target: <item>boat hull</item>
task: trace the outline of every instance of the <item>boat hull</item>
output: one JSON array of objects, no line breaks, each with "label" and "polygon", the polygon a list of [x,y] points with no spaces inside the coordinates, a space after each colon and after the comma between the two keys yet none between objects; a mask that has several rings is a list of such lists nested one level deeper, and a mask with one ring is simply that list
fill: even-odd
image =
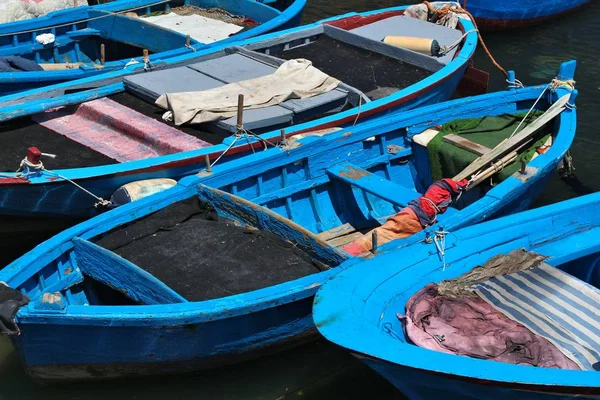
[{"label": "boat hull", "polygon": [[569,13],[589,3],[592,0],[571,0],[567,1],[553,0],[538,1],[530,0],[521,1],[511,0],[501,2],[486,0],[468,0],[466,6],[467,10],[474,16],[479,27],[483,30],[493,30],[518,29],[543,23],[552,19],[560,17]]},{"label": "boat hull", "polygon": [[[261,22],[260,24],[235,35],[212,43],[203,43],[195,42],[193,51],[209,49],[224,43],[228,43],[298,26],[300,23],[305,5],[305,0],[292,1],[288,0],[276,1],[272,8],[262,4],[247,4],[243,1],[230,2],[226,1],[216,2],[215,6],[222,8],[228,12],[246,15],[244,11],[249,10],[254,19],[262,13],[269,12],[272,18]],[[30,72],[0,72],[0,96],[8,95],[80,79],[91,78],[105,74],[109,72],[122,70],[130,62],[130,58],[109,62],[102,69],[96,68],[79,68],[56,71]],[[134,0],[122,0],[91,7],[83,7],[61,10],[39,18],[0,25],[0,34],[10,35],[16,32],[41,32],[48,31],[49,27],[80,23],[88,20],[101,19],[98,17],[91,17],[87,14],[88,10],[93,10],[112,13],[123,13],[129,10],[142,10],[146,4],[148,11],[156,2],[149,0],[138,1]],[[158,52],[150,56],[150,62],[156,65],[162,65],[171,58],[189,54],[191,50],[183,46],[174,45],[168,50]],[[72,52],[65,53],[64,57],[77,60],[79,55]],[[209,7],[212,2],[204,3],[200,1],[199,6],[205,4]],[[273,8],[282,9],[280,13]],[[140,42],[148,41],[147,37]],[[65,40],[59,36],[59,40]],[[127,44],[126,38],[123,43]]]},{"label": "boat hull", "polygon": [[263,356],[305,343],[317,337],[311,314],[313,297],[316,288],[305,292],[305,297],[288,303],[267,305],[263,310],[233,317],[223,315],[222,319],[187,323],[180,320],[157,323],[150,321],[139,326],[121,326],[116,318],[110,326],[49,324],[22,324],[22,333],[13,340],[25,361],[25,368],[32,378],[41,382],[55,382],[65,380],[89,380],[143,376],[180,374],[238,363]]},{"label": "boat hull", "polygon": [[[82,218],[96,216],[101,210],[94,207],[97,200],[71,184],[48,179],[44,182],[31,183],[26,181],[0,181],[0,215],[25,216],[36,216],[54,218]],[[182,154],[178,161],[159,164],[151,160],[143,163],[149,166],[113,173],[100,173],[85,179],[76,179],[77,183],[98,196],[108,198],[122,185],[139,180],[158,178],[169,178],[177,180],[200,171],[205,165],[204,155],[192,157]],[[467,67],[467,63],[446,79],[392,102],[387,103],[362,115],[361,120],[368,116],[378,116],[438,103],[449,99],[456,89]],[[304,131],[324,129],[351,122],[333,117],[312,125]],[[243,152],[251,153],[249,148]]]},{"label": "boat hull", "polygon": [[381,360],[360,355],[356,355],[363,362],[383,376],[409,399],[459,399],[463,400],[498,399],[516,398],[526,400],[542,400],[547,399],[552,400],[568,398],[595,399],[600,398],[600,391],[593,392],[589,389],[573,387],[514,384],[500,384],[496,382],[459,377],[437,372],[425,371],[394,364]]}]

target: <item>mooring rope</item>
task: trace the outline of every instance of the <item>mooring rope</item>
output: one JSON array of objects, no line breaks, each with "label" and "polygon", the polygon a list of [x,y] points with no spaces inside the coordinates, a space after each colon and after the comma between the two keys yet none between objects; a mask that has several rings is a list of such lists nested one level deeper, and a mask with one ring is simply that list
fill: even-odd
[{"label": "mooring rope", "polygon": [[561,80],[555,77],[544,89],[540,94],[532,106],[528,111],[525,116],[520,122],[514,131],[509,137],[509,139],[513,137],[517,132],[521,126],[527,119],[529,115],[535,108],[537,104],[541,99],[548,89],[553,90],[553,91],[560,87],[565,86],[571,91],[574,90],[575,85],[575,81],[571,79],[567,80]]},{"label": "mooring rope", "polygon": [[[90,191],[86,189],[74,181],[62,175],[50,170],[46,169],[42,161],[40,159],[39,163],[34,163],[30,162],[26,157],[21,162],[20,166],[13,178],[23,178],[28,179],[29,175],[35,174],[39,171],[43,171],[49,174],[57,177],[63,179],[63,180],[72,184],[79,189],[96,199],[98,201],[94,205],[94,207],[103,206],[108,206],[112,204],[110,201],[106,200],[101,197],[96,195]],[[57,156],[49,154],[43,153],[43,155],[48,156],[53,158]],[[25,173],[21,173],[22,170],[25,170]],[[30,172],[31,170],[36,172]]]},{"label": "mooring rope", "polygon": [[[443,16],[451,12],[458,14],[464,14],[468,16],[475,27],[475,29],[479,32],[478,26],[473,16],[466,10],[462,8],[458,8],[455,6],[447,5],[438,9],[434,7],[427,1],[422,1],[428,8],[430,12],[435,14],[438,16]],[[481,34],[479,33],[478,38],[485,52],[494,66],[498,69],[508,78],[508,74],[506,70],[496,61],[487,47],[483,39]]]}]

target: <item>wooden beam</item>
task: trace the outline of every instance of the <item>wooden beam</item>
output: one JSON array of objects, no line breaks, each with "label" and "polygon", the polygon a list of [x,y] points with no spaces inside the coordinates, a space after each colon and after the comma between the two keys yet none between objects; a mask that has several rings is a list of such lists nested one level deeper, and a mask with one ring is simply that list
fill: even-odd
[{"label": "wooden beam", "polygon": [[479,156],[484,155],[492,150],[492,149],[455,134],[449,134],[442,138],[444,142],[452,144],[462,149],[466,150]]},{"label": "wooden beam", "polygon": [[82,64],[83,63],[78,62],[76,63],[45,63],[39,64],[45,71],[66,70],[79,68]]},{"label": "wooden beam", "polygon": [[457,175],[453,179],[458,181],[470,177],[474,174],[512,151],[524,141],[528,139],[541,128],[564,110],[571,94],[566,94],[559,99],[541,116],[532,123],[516,134],[511,138],[503,142],[497,146],[491,151],[477,159]]},{"label": "wooden beam", "polygon": [[78,267],[82,273],[124,294],[133,300],[146,305],[158,304],[184,303],[188,301],[154,276],[134,264],[110,251],[81,238],[73,238],[73,244]]}]

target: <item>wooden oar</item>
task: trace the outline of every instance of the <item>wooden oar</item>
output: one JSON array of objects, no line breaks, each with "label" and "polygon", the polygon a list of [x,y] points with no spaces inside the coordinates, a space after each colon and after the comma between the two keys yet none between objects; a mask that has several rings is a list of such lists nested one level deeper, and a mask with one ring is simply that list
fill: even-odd
[{"label": "wooden oar", "polygon": [[526,141],[532,137],[534,133],[562,112],[565,108],[571,94],[566,94],[560,98],[541,116],[521,131],[517,133],[511,138],[504,141],[489,152],[474,161],[456,176],[453,179],[457,181],[468,178],[487,167],[492,163],[501,159],[510,152],[512,152]]}]

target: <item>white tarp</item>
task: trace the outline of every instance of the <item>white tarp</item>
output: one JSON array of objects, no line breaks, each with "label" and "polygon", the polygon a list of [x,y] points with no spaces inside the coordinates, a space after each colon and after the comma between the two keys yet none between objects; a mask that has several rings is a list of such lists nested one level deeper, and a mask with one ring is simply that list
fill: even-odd
[{"label": "white tarp", "polygon": [[[73,0],[0,0],[0,23],[5,23],[34,18],[41,16],[53,11],[73,7],[74,4]],[[87,5],[87,0],[79,0],[78,5]]]},{"label": "white tarp", "polygon": [[143,20],[168,29],[187,35],[189,34],[192,38],[202,43],[212,43],[227,38],[231,35],[240,31],[244,27],[222,21],[197,15],[187,15],[183,16],[172,12],[170,14],[148,17],[144,17]]},{"label": "white tarp", "polygon": [[156,104],[171,111],[173,119],[176,125],[181,125],[185,123],[202,123],[229,118],[236,114],[238,97],[239,93],[244,95],[244,109],[252,109],[265,107],[278,104],[290,99],[307,98],[333,90],[339,85],[340,81],[326,74],[312,66],[312,62],[305,59],[297,59],[284,62],[273,74],[231,84],[210,90],[169,94],[163,94],[156,100]]}]

